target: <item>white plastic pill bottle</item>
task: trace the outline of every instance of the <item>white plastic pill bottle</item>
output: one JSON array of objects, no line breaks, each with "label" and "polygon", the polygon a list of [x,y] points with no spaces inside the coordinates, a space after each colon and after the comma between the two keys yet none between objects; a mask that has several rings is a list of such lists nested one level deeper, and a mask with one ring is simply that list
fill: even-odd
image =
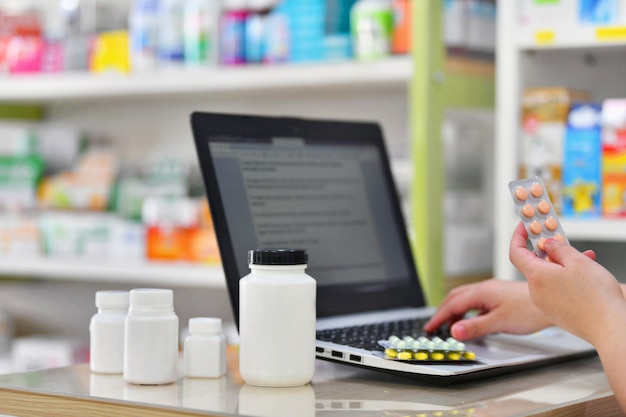
[{"label": "white plastic pill bottle", "polygon": [[125,324],[124,362],[123,377],[125,381],[135,384],[151,385],[168,384],[177,380],[178,354],[179,322],[173,307],[173,291],[168,289],[147,289],[134,289],[130,291],[130,305]]},{"label": "white plastic pill bottle", "polygon": [[121,374],[123,370],[124,346],[124,328],[129,306],[129,291],[97,291],[95,295],[95,304],[98,310],[92,317],[89,324],[90,342],[90,368],[92,372],[111,374]]},{"label": "white plastic pill bottle", "polygon": [[212,378],[218,378],[222,376],[226,373],[226,340],[222,330],[222,322],[220,318],[208,317],[198,317],[189,319],[189,325],[188,327],[190,335],[185,338],[183,354],[184,356],[184,376],[189,377]]},{"label": "white plastic pill bottle", "polygon": [[271,387],[284,387],[305,385],[314,377],[315,364],[316,281],[305,273],[308,257],[306,250],[294,249],[258,249],[249,251],[248,259],[251,272],[240,280],[239,291],[240,374],[245,382],[251,385]]}]

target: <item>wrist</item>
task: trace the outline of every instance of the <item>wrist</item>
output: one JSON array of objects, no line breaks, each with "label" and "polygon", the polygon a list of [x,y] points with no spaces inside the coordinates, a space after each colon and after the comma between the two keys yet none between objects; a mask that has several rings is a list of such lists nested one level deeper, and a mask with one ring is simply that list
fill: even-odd
[{"label": "wrist", "polygon": [[626,299],[622,299],[604,306],[603,310],[604,314],[594,323],[593,328],[588,333],[589,337],[589,341],[596,349],[600,355],[611,352],[617,348],[621,353],[624,345],[622,342],[626,343]]}]

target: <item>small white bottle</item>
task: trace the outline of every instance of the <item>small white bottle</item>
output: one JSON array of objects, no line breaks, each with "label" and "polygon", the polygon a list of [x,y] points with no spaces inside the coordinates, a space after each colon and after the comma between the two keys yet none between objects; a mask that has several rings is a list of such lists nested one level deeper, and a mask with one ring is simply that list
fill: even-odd
[{"label": "small white bottle", "polygon": [[219,17],[217,2],[213,0],[186,0],[184,6],[183,27],[184,60],[186,65],[191,66],[202,66],[211,63],[216,45],[214,41],[215,37],[216,23]]},{"label": "small white bottle", "polygon": [[200,317],[189,319],[189,331],[190,335],[185,339],[184,346],[184,375],[187,377],[218,378],[222,376],[226,373],[226,342],[225,337],[222,332],[222,322],[220,318]]},{"label": "small white bottle", "polygon": [[157,50],[158,65],[162,67],[170,67],[183,65],[184,60],[184,36],[183,32],[184,26],[184,14],[185,0],[159,0]]},{"label": "small white bottle", "polygon": [[133,0],[130,9],[129,17],[130,59],[133,72],[139,72],[157,69],[157,56],[159,25],[158,17],[160,0]]},{"label": "small white bottle", "polygon": [[125,325],[124,364],[123,376],[125,381],[135,384],[156,385],[172,383],[177,380],[178,358],[178,318],[174,311],[173,304],[173,291],[168,289],[132,289],[130,293],[130,306]]},{"label": "small white bottle", "polygon": [[129,291],[96,291],[95,302],[98,312],[92,316],[89,327],[90,337],[90,368],[92,372],[111,374],[121,374],[123,370],[124,346],[124,328],[129,306]]},{"label": "small white bottle", "polygon": [[289,249],[258,249],[249,251],[249,265],[251,272],[240,280],[239,328],[240,338],[240,374],[247,384],[260,386],[275,387],[301,386],[310,382],[314,374],[315,364],[316,281],[305,273],[307,262],[307,254],[305,250]]}]

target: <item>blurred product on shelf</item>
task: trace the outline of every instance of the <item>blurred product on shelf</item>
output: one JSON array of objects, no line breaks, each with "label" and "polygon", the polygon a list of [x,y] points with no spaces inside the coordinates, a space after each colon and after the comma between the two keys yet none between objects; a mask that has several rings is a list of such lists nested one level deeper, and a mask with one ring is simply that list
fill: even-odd
[{"label": "blurred product on shelf", "polygon": [[351,10],[351,29],[353,38],[354,50],[354,54],[356,59],[365,61],[379,59],[391,55],[391,45],[394,22],[391,0],[358,0],[353,6]]},{"label": "blurred product on shelf", "polygon": [[223,9],[220,16],[220,33],[219,31],[220,46],[219,63],[223,65],[241,65],[246,63],[246,53],[245,49],[246,39],[246,21],[249,12],[246,8],[245,0],[225,0],[222,4]]},{"label": "blurred product on shelf", "polygon": [[87,146],[86,138],[76,129],[65,125],[43,122],[19,122],[8,120],[0,120],[0,155],[13,156],[40,156],[45,162],[45,173],[49,174],[64,169],[68,169],[73,165],[81,151]]},{"label": "blurred product on shelf", "polygon": [[150,162],[142,166],[138,172],[120,175],[116,189],[115,200],[113,205],[116,213],[123,218],[141,222],[143,201],[149,197],[153,197],[165,199],[177,199],[185,197],[188,192],[188,178],[186,165],[178,159],[162,158]]},{"label": "blurred product on shelf", "polygon": [[216,46],[215,37],[216,39],[217,7],[217,2],[204,0],[188,0],[184,2],[183,19],[183,32],[184,60],[186,65],[191,66],[203,66],[214,60]]},{"label": "blurred product on shelf", "polygon": [[327,0],[326,5],[325,20],[324,53],[325,59],[329,61],[338,61],[351,59],[353,55],[352,44],[352,40],[350,28],[350,11],[356,0]]},{"label": "blurred product on shelf", "polygon": [[495,49],[495,28],[496,2],[493,0],[447,0],[443,2],[444,6],[443,25],[443,38],[449,51],[456,53],[462,53],[467,52],[490,55],[494,53]]},{"label": "blurred product on shelf", "polygon": [[392,0],[392,8],[394,16],[394,26],[392,36],[392,52],[395,54],[405,54],[410,52],[411,48],[410,46],[412,42],[411,37],[411,25],[412,21],[411,16],[411,0]]},{"label": "blurred product on shelf", "polygon": [[624,24],[626,20],[626,11],[623,6],[623,1],[617,0],[556,0],[548,1],[524,0],[519,2],[518,11],[518,20],[521,27],[540,30],[553,29],[575,29],[583,25],[607,25]]},{"label": "blurred product on shelf", "polygon": [[602,209],[603,215],[611,217],[626,217],[626,99],[608,99],[603,102],[602,109],[602,123],[603,127],[602,138]]},{"label": "blurred product on shelf", "polygon": [[214,226],[206,199],[202,199],[199,203],[199,218],[198,227],[193,227],[186,229],[185,233],[186,247],[187,248],[186,259],[193,262],[217,265],[220,263],[219,249],[217,245],[217,241],[215,235]]},{"label": "blurred product on shelf", "polygon": [[73,164],[85,142],[81,136],[76,130],[64,126],[45,123],[24,123],[1,121],[0,129],[0,209],[19,210],[28,210],[39,206],[37,191],[43,176],[69,167]]},{"label": "blurred product on shelf", "polygon": [[496,4],[495,0],[466,0],[469,4],[466,17],[467,27],[467,35],[465,49],[480,53],[494,53],[495,49],[495,37]]},{"label": "blurred product on shelf", "polygon": [[166,68],[171,67],[182,66],[184,59],[184,48],[183,29],[185,0],[159,0],[158,16],[157,47],[157,56],[159,66]]},{"label": "blurred product on shelf", "polygon": [[30,9],[18,9],[12,11],[16,14],[4,14],[0,10],[0,72],[7,72],[11,74],[37,72],[41,72],[42,60],[44,52],[44,46],[41,23],[37,14],[34,10]]},{"label": "blurred product on shelf", "polygon": [[467,8],[468,2],[465,0],[450,0],[448,1],[444,1],[443,34],[443,38],[449,50],[454,51],[461,51],[466,49],[468,26],[467,18],[466,17],[468,12]]},{"label": "blurred product on shelf", "polygon": [[567,125],[564,142],[563,179],[563,216],[594,217],[601,215],[602,168],[601,163],[602,157],[601,128],[601,105],[594,103],[576,103],[571,106],[567,121]]},{"label": "blurred product on shelf", "polygon": [[444,255],[443,264],[445,275],[450,278],[467,276],[469,274],[489,274],[492,267],[493,256],[492,252],[493,232],[492,220],[488,212],[484,210],[485,203],[489,198],[490,173],[485,163],[485,157],[490,154],[493,132],[493,122],[481,123],[471,122],[461,117],[450,116],[442,123],[442,145],[446,151],[444,157],[446,189],[443,195],[443,214],[444,222],[443,233]]},{"label": "blurred product on shelf", "polygon": [[[87,16],[85,11],[80,2],[76,1],[72,2],[64,2],[60,8],[55,12],[50,13],[50,9],[46,9],[42,14],[42,20],[48,21],[48,26],[46,38],[52,40],[57,47],[53,51],[60,56],[52,61],[61,63],[60,68],[54,68],[54,72],[63,71],[87,71],[89,67],[89,50],[90,36],[95,32],[93,16]],[[50,19],[50,15],[60,18],[58,20]]]},{"label": "blurred product on shelf", "polygon": [[66,258],[110,259],[113,245],[112,238],[113,225],[118,219],[110,215],[102,213],[72,212],[67,211],[41,212],[39,216],[39,224],[41,236],[42,252],[49,257]]},{"label": "blurred product on shelf", "polygon": [[76,211],[42,211],[35,214],[0,213],[0,257],[25,257],[35,258],[41,255],[52,258],[79,259],[91,259],[136,262],[148,260],[161,261],[178,261],[205,264],[219,264],[219,254],[210,215],[205,201],[186,197],[174,200],[162,200],[151,198],[145,199],[146,225],[121,218],[111,213]]},{"label": "blurred product on shelf", "polygon": [[42,158],[37,155],[14,156],[10,155],[0,155],[0,208],[12,210],[31,209],[35,207],[37,202],[36,189],[43,173],[44,165]]},{"label": "blurred product on shelf", "polygon": [[626,217],[626,98],[607,98],[600,103],[594,103],[587,92],[559,87],[526,88],[522,100],[520,178],[537,175],[543,178],[556,211],[566,217]]},{"label": "blurred product on shelf", "polygon": [[146,253],[148,259],[158,261],[188,261],[204,263],[216,263],[219,259],[212,223],[205,200],[179,199],[162,199],[150,197],[143,202],[143,221],[146,227]]},{"label": "blurred product on shelf", "polygon": [[112,72],[117,72],[125,74],[130,72],[129,45],[128,32],[121,30],[119,31],[110,31],[101,33],[95,36],[91,46],[92,50],[90,57],[90,62],[89,67],[91,72],[95,73]]},{"label": "blurred product on shelf", "polygon": [[143,204],[142,217],[143,222],[146,228],[146,254],[148,259],[155,260],[163,260],[168,261],[181,259],[183,256],[183,222],[185,221],[183,211],[184,207],[179,200],[160,199],[152,197],[144,200]]},{"label": "blurred product on shelf", "polygon": [[23,214],[12,212],[0,212],[0,256],[5,257],[18,257],[25,258],[38,256],[40,253],[40,234],[39,227],[36,216],[29,214]]},{"label": "blurred product on shelf", "polygon": [[579,5],[578,18],[581,23],[586,24],[615,24],[619,23],[620,7],[623,7],[623,3],[618,0],[579,0]]},{"label": "blurred product on shelf", "polygon": [[[216,64],[233,65],[290,62],[315,62],[345,60],[354,58],[377,59],[394,54],[407,54],[410,50],[411,34],[410,0],[122,0],[100,1],[92,0],[58,1],[30,0],[26,1],[0,0],[0,74],[73,72],[88,71],[95,73],[111,72],[123,74],[176,67],[209,67]],[[489,0],[479,0],[474,7],[458,8],[468,13],[456,13],[462,20],[471,16],[470,10],[487,10],[484,4],[494,4]],[[463,39],[473,39],[485,30],[487,21],[483,19],[475,28],[475,37],[471,28],[465,31]],[[351,22],[351,11],[359,16]]]},{"label": "blurred product on shelf", "polygon": [[158,0],[134,0],[129,13],[130,51],[130,58],[132,70],[138,72],[155,69],[157,65],[158,20]]},{"label": "blurred product on shelf", "polygon": [[265,51],[264,63],[280,63],[289,61],[290,46],[289,27],[288,19],[286,15],[276,11],[264,16],[260,16],[264,33],[263,39],[264,44],[261,45],[261,49]]},{"label": "blurred product on shelf", "polygon": [[68,337],[59,337],[43,335],[36,335],[32,336],[15,338],[12,343],[11,362],[12,372],[20,372],[41,369],[68,366],[79,363],[86,363],[89,359],[89,342],[81,339]]},{"label": "blurred product on shelf", "polygon": [[284,15],[287,23],[288,57],[288,62],[318,62],[324,60],[325,16],[325,12],[326,2],[322,0],[284,0],[276,7],[275,12]]},{"label": "blurred product on shelf", "polygon": [[562,186],[563,146],[568,116],[572,103],[579,101],[589,101],[589,95],[585,92],[558,87],[550,87],[546,88],[529,88],[524,91],[522,100],[520,172],[520,179],[535,175],[542,177],[552,202],[558,215],[562,213]]},{"label": "blurred product on shelf", "polygon": [[113,151],[104,149],[90,149],[80,157],[76,167],[70,171],[60,173],[44,178],[40,187],[40,203],[43,208],[62,209],[104,210],[108,209],[117,169],[117,159]]},{"label": "blurred product on shelf", "polygon": [[258,6],[256,1],[251,0],[249,6],[249,13],[247,14],[244,26],[244,43],[245,59],[246,63],[261,63],[267,60],[266,43],[267,45],[267,14],[271,11],[271,6],[267,6],[265,1],[260,1]]},{"label": "blurred product on shelf", "polygon": [[[189,172],[189,164],[181,159],[169,156],[153,156],[139,166],[131,164],[118,168],[119,162],[114,150],[106,142],[96,141],[79,131],[63,125],[44,122],[19,122],[2,120],[0,124],[0,257],[36,258],[42,256],[55,258],[88,259],[140,262],[147,260],[170,260],[207,264],[219,264],[219,256],[210,214],[203,196],[204,188],[194,184],[194,178]],[[173,211],[158,207],[156,222],[147,228],[142,223],[143,202],[150,199],[173,203]],[[170,219],[173,219],[175,244],[167,247]]]}]

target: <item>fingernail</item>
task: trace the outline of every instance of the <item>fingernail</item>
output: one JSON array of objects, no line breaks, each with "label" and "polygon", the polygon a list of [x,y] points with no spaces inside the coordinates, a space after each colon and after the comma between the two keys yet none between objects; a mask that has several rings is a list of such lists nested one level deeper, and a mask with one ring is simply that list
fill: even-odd
[{"label": "fingernail", "polygon": [[558,241],[556,239],[552,238],[549,238],[545,241],[544,246],[545,247],[552,246],[556,244],[557,244]]},{"label": "fingernail", "polygon": [[451,331],[453,337],[458,340],[461,340],[466,338],[466,330],[462,323],[457,323],[452,326]]}]

